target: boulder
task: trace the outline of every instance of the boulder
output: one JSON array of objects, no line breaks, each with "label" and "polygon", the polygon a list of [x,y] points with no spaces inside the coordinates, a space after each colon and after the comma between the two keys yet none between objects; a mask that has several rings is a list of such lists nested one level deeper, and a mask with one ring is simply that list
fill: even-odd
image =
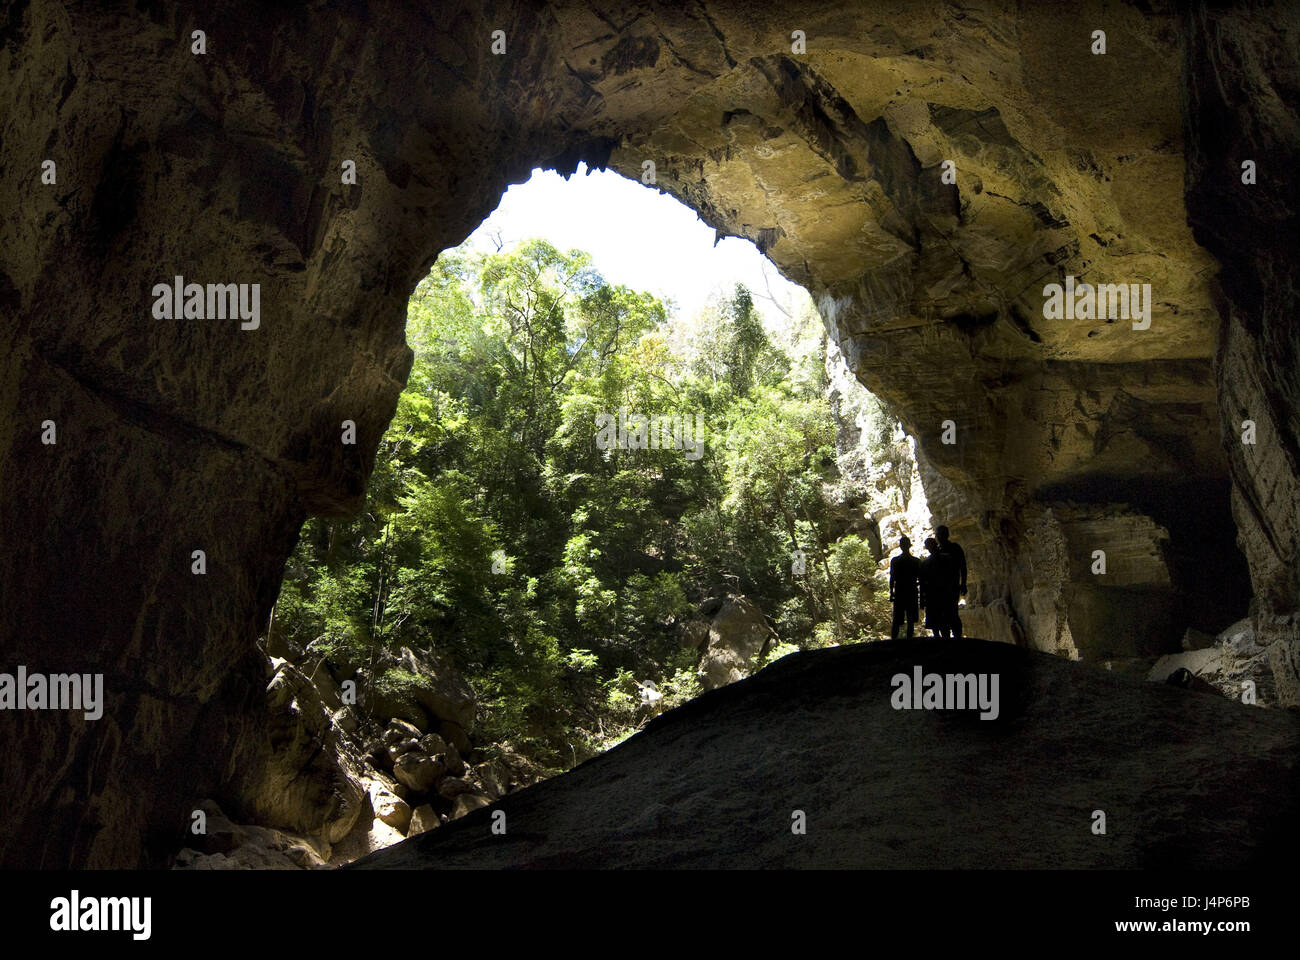
[{"label": "boulder", "polygon": [[440,776],[444,773],[446,768],[440,760],[430,757],[417,749],[404,754],[397,759],[394,765],[394,773],[398,780],[417,793],[425,793],[429,791]]},{"label": "boulder", "polygon": [[310,869],[325,865],[301,848],[293,850],[294,855],[265,847],[244,846],[227,855],[203,855],[191,850],[182,851],[175,864],[174,869],[197,870],[291,870]]},{"label": "boulder", "polygon": [[403,646],[399,660],[400,668],[419,677],[421,682],[413,686],[413,695],[431,717],[456,724],[468,733],[473,731],[476,705],[472,690],[462,676],[442,657],[429,651],[415,652]]},{"label": "boulder", "polygon": [[707,690],[726,685],[749,675],[756,666],[769,641],[774,638],[775,634],[759,607],[746,596],[727,597],[710,624],[708,644],[698,669],[702,685]]},{"label": "boulder", "polygon": [[335,727],[345,735],[350,735],[356,732],[359,728],[359,720],[354,712],[349,708],[345,706],[335,711],[332,715],[332,721]]},{"label": "boulder", "polygon": [[483,793],[493,800],[499,799],[506,792],[497,771],[496,765],[489,760],[473,767],[470,773],[471,779],[479,785]]},{"label": "boulder", "polygon": [[406,836],[414,836],[436,828],[441,825],[441,820],[430,804],[423,804],[415,809]]},{"label": "boulder", "polygon": [[1162,656],[1152,668],[1146,679],[1151,682],[1165,682],[1175,671],[1185,668],[1194,676],[1219,673],[1224,663],[1222,652],[1217,646],[1212,648]]},{"label": "boulder", "polygon": [[466,764],[463,759],[459,750],[454,744],[448,743],[445,751],[443,755],[446,771],[453,776],[458,777],[463,776],[466,771]]},{"label": "boulder", "polygon": [[1227,695],[1235,699],[1241,699],[1249,685],[1253,685],[1255,705],[1274,706],[1284,704],[1284,698],[1278,693],[1277,678],[1286,675],[1275,670],[1271,659],[1278,651],[1277,646],[1261,643],[1251,620],[1245,619],[1230,626],[1218,635],[1224,658],[1224,668],[1219,687]]},{"label": "boulder", "polygon": [[708,622],[703,620],[693,620],[685,623],[681,630],[680,642],[683,649],[691,650],[699,648],[709,640],[710,632],[710,626]]},{"label": "boulder", "polygon": [[208,826],[215,828],[205,836],[196,837],[201,841],[200,849],[186,848],[178,854],[173,864],[173,869],[212,870],[245,869],[315,869],[325,866],[332,853],[330,846],[293,833],[257,826],[232,824],[209,800],[202,808],[213,811],[208,815]]},{"label": "boulder", "polygon": [[345,742],[313,683],[290,662],[272,658],[266,690],[266,736],[255,762],[240,768],[233,787],[242,808],[254,820],[302,835],[319,836],[325,843],[333,843],[352,830],[363,804],[363,758]]},{"label": "boulder", "polygon": [[1217,687],[1205,680],[1193,674],[1185,667],[1179,667],[1165,679],[1166,684],[1195,692],[1209,694],[1220,698],[1222,694]]},{"label": "boulder", "polygon": [[192,819],[189,834],[190,842],[194,842],[200,853],[210,855],[220,853],[224,854],[234,850],[240,843],[238,827],[226,817],[217,804],[211,800],[204,800],[195,808],[203,813],[203,833],[194,834],[194,823]]},{"label": "boulder", "polygon": [[204,859],[206,855],[197,850],[190,848],[183,848],[177,855],[172,865],[172,869],[182,870],[200,868],[196,865]]},{"label": "boulder", "polygon": [[405,838],[404,834],[378,818],[373,818],[357,825],[353,832],[339,844],[335,845],[329,862],[332,867],[346,864],[375,851],[399,843]]},{"label": "boulder", "polygon": [[397,718],[418,729],[416,736],[435,727],[441,722],[452,722],[469,732],[473,728],[476,706],[472,690],[462,676],[440,655],[403,647],[398,655],[384,653],[372,672],[368,666],[358,671],[357,683],[363,710],[375,719]]},{"label": "boulder", "polygon": [[438,784],[438,793],[443,797],[450,800],[464,793],[472,792],[476,789],[473,784],[459,777],[445,776]]},{"label": "boulder", "polygon": [[420,738],[419,745],[421,750],[430,756],[435,756],[447,753],[448,745],[444,739],[435,733],[430,733]]},{"label": "boulder", "polygon": [[[338,866],[349,863],[367,854],[402,841],[405,837],[402,832],[377,817],[370,800],[370,789],[366,796],[366,808],[353,829],[343,840],[333,846],[329,860],[330,866]],[[379,779],[368,784],[368,788],[384,787]]]},{"label": "boulder", "polygon": [[1265,652],[1267,645],[1259,643],[1251,620],[1247,618],[1233,624],[1221,632],[1218,637],[1219,642],[1223,644],[1225,652],[1234,658],[1250,658]]},{"label": "boulder", "polygon": [[1201,650],[1216,645],[1216,637],[1193,628],[1189,627],[1182,638],[1182,649],[1186,651]]},{"label": "boulder", "polygon": [[343,702],[341,689],[331,673],[324,658],[315,655],[304,660],[299,667],[315,687],[322,701],[330,712],[336,711],[345,706]]},{"label": "boulder", "polygon": [[547,773],[544,768],[522,756],[505,749],[490,761],[496,772],[497,779],[503,794],[528,787],[546,778]]},{"label": "boulder", "polygon": [[[389,718],[399,719],[416,728],[416,735],[429,728],[430,718],[409,687],[399,686],[373,681],[369,666],[358,671],[357,682],[359,705],[365,714],[377,721],[383,721]],[[387,668],[381,665],[374,671],[374,677],[383,678]]]},{"label": "boulder", "polygon": [[381,771],[368,774],[364,785],[368,794],[373,793],[376,788],[386,789],[406,800],[406,789],[388,772]]},{"label": "boulder", "polygon": [[412,724],[398,718],[390,718],[384,737],[386,743],[394,743],[409,739],[418,740],[424,734]]},{"label": "boulder", "polygon": [[384,735],[384,740],[388,745],[385,752],[390,765],[394,764],[403,755],[410,752],[420,750],[419,731],[409,724],[398,720],[392,720]]},{"label": "boulder", "polygon": [[453,722],[445,721],[439,725],[438,732],[447,742],[453,746],[463,755],[469,754],[473,748],[465,729]]},{"label": "boulder", "polygon": [[480,794],[472,792],[466,792],[456,796],[452,808],[451,819],[457,819],[472,811],[490,805],[490,799]]},{"label": "boulder", "polygon": [[409,805],[394,793],[381,786],[372,785],[370,791],[370,799],[375,818],[382,821],[397,830],[405,833],[411,818],[411,809]]},{"label": "boulder", "polygon": [[[1276,672],[1269,662],[1269,647],[1259,644],[1250,620],[1242,620],[1222,631],[1210,647],[1160,657],[1146,679],[1156,682],[1169,682],[1190,689],[1204,689],[1202,684],[1208,684],[1222,695],[1235,700],[1242,700],[1247,690],[1251,690],[1251,697],[1243,702],[1262,707],[1276,706],[1281,700],[1276,687]],[[1170,680],[1180,670],[1186,670],[1192,679],[1181,675]]]}]

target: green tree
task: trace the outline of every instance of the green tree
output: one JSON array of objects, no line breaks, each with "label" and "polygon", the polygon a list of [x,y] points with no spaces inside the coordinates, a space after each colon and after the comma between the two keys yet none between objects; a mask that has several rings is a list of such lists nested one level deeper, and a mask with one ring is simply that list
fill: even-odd
[{"label": "green tree", "polygon": [[[698,692],[692,655],[679,644],[679,628],[699,603],[728,589],[748,594],[767,610],[786,644],[798,647],[863,638],[877,626],[870,553],[854,537],[831,541],[823,488],[834,476],[834,425],[824,398],[821,322],[811,313],[793,318],[775,342],[743,286],[691,318],[672,317],[655,297],[606,282],[580,251],[562,252],[540,239],[490,256],[446,251],[411,297],[407,333],[416,361],[378,452],[365,511],[354,518],[309,521],[288,566],[272,629],[292,643],[356,665],[371,662],[381,648],[437,649],[472,678],[483,709],[479,735],[528,751],[540,762],[562,767],[620,739],[645,719],[635,682],[654,681],[674,704]],[[705,456],[690,460],[677,449],[601,449],[595,442],[597,416],[623,411],[697,418],[708,426]],[[796,547],[810,558],[808,576],[792,578],[789,558]]]}]

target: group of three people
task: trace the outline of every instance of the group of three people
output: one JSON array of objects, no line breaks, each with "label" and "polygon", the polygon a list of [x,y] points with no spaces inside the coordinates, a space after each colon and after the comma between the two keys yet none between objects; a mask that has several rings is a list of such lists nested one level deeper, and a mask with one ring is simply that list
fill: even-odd
[{"label": "group of three people", "polygon": [[910,553],[911,540],[904,535],[899,542],[902,553],[891,561],[889,587],[893,610],[891,638],[896,640],[904,623],[907,637],[912,639],[920,608],[926,610],[926,624],[936,636],[962,638],[962,626],[958,612],[959,599],[967,593],[967,570],[964,552],[960,546],[950,540],[948,527],[941,525],[935,528],[935,536],[924,541],[927,557],[920,559]]}]

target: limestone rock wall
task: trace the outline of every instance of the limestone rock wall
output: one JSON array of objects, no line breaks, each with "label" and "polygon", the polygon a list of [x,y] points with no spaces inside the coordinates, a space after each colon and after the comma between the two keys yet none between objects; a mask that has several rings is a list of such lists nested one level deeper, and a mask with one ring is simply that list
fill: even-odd
[{"label": "limestone rock wall", "polygon": [[[1276,3],[1225,12],[1197,3],[1181,17],[1185,83],[1183,105],[1191,140],[1186,175],[1188,216],[1197,238],[1223,264],[1217,285],[1222,322],[1216,360],[1221,431],[1233,480],[1232,509],[1258,601],[1253,613],[1256,638],[1269,646],[1280,702],[1300,706],[1300,444],[1300,330],[1295,319],[1300,310],[1300,188],[1295,175],[1300,156],[1300,13],[1292,4]],[[1244,422],[1255,424],[1255,443],[1242,443]],[[1255,183],[1243,183],[1245,161],[1255,164]]]},{"label": "limestone rock wall", "polygon": [[[1057,506],[1098,517],[1107,536],[1168,533],[1169,593],[1185,611],[1206,558],[1216,559],[1212,614],[1235,620],[1247,594],[1227,508],[1229,476],[1263,618],[1294,611],[1295,335],[1285,324],[1297,286],[1282,243],[1294,230],[1293,186],[1229,200],[1211,172],[1242,140],[1287,160],[1294,151],[1294,57],[1272,24],[1279,10],[1176,19],[1167,5],[1086,4],[1071,18],[1048,6],[997,3],[980,11],[910,0],[869,5],[610,2],[274,5],[111,5],[33,0],[0,8],[0,645],[5,668],[105,673],[106,709],[100,721],[65,712],[0,713],[0,865],[136,866],[164,864],[195,804],[236,782],[266,736],[254,720],[266,677],[254,645],[303,517],[357,509],[375,447],[411,364],[402,332],[406,297],[439,250],[458,244],[533,165],[607,164],[637,179],[647,172],[722,232],[752,237],[786,275],[808,287],[857,377],[890,404],[915,438],[930,507],[968,547],[988,634],[1085,654],[1103,639],[1076,630],[1067,580],[1075,551]],[[1151,282],[1155,307],[1148,331],[1120,322],[1043,320],[1041,286],[1069,274],[1095,282]],[[155,318],[152,289],[172,280],[260,285],[260,322]],[[1230,269],[1218,396],[1212,370],[1221,320],[1211,294],[1215,262],[1193,239],[1183,204],[1184,129],[1192,131],[1191,213],[1204,242]],[[1278,440],[1251,462],[1221,443],[1216,426],[1246,405]],[[1088,52],[1094,23],[1108,31],[1106,56]],[[1201,122],[1216,97],[1231,118]],[[355,421],[358,444],[340,443],[343,420]],[[506,54],[491,53],[492,30],[505,31]],[[941,442],[943,420],[955,421],[957,443]],[[192,573],[193,550],[205,551],[206,574]],[[956,184],[942,182],[943,160],[955,161]],[[57,444],[41,443],[46,420],[57,427]],[[1203,72],[1185,83],[1179,59]],[[1144,557],[1152,543],[1115,547]]]},{"label": "limestone rock wall", "polygon": [[[561,93],[559,59],[519,47],[508,65],[471,40],[491,30],[480,11],[416,14],[394,21],[357,3],[311,12],[216,2],[203,8],[36,2],[8,5],[0,17],[0,211],[0,624],[6,669],[104,673],[107,704],[98,722],[65,713],[3,713],[0,776],[7,794],[0,825],[0,864],[49,867],[157,865],[183,833],[192,807],[254,762],[263,732],[252,728],[265,677],[252,645],[277,593],[282,566],[305,515],[357,509],[376,445],[411,364],[403,336],[405,304],[415,281],[440,249],[458,243],[491,208],[508,179],[552,158],[546,143],[515,119],[519,109],[560,122],[545,97],[520,108],[523,78]],[[250,331],[231,320],[158,320],[151,289],[178,274],[188,282],[260,284],[260,322]],[[516,37],[544,38],[554,30],[521,7],[506,22]],[[358,444],[340,443],[343,420],[356,422]],[[357,186],[340,182],[343,160],[356,163]],[[40,183],[43,160],[55,160],[56,183]],[[206,31],[206,54],[192,54],[193,31]],[[191,573],[195,549],[206,552],[206,575]],[[57,444],[40,442],[46,420],[57,426]]]},{"label": "limestone rock wall", "polygon": [[[983,635],[1028,643],[1040,649],[1102,655],[1114,642],[1097,631],[1121,622],[1133,641],[1176,649],[1183,627],[1208,617],[1216,630],[1246,611],[1246,570],[1227,522],[1202,531],[1176,513],[1189,498],[1227,516],[1227,465],[1218,442],[1212,362],[1216,318],[1208,281],[1214,264],[1194,241],[1181,208],[1182,128],[1175,73],[1153,77],[1146,58],[1177,57],[1179,39],[1169,10],[1094,9],[1075,20],[1025,8],[983,17],[912,3],[910,17],[894,19],[882,12],[850,36],[831,15],[808,18],[806,57],[763,48],[764,40],[801,20],[799,12],[760,14],[726,35],[725,70],[706,47],[692,63],[718,73],[654,130],[626,138],[611,160],[631,177],[653,159],[660,185],[691,205],[721,232],[750,237],[789,276],[811,289],[834,339],[856,375],[895,412],[916,441],[932,515],[968,547],[974,580],[969,613]],[[1174,564],[1155,604],[1143,604],[1101,579],[1088,590],[1068,589],[1070,568],[1053,566],[1037,525],[1053,506],[1148,517],[1145,551],[1163,545],[1187,561]],[[1149,330],[1116,319],[1044,320],[1042,287],[1070,275],[1093,284],[1150,282],[1153,304]],[[1133,550],[1125,532],[1101,526],[1079,531],[1101,537],[1070,548]],[[1202,601],[1200,567],[1212,560],[1223,575],[1217,610]],[[1107,28],[1107,55],[1091,54],[1084,22]],[[1147,90],[1133,98],[1132,79],[1140,65]],[[951,162],[956,183],[943,181],[945,162]]]},{"label": "limestone rock wall", "polygon": [[867,391],[846,364],[834,341],[828,341],[825,367],[829,378],[826,395],[837,425],[837,467],[840,477],[835,489],[838,511],[847,514],[844,533],[855,533],[868,542],[886,577],[890,558],[899,552],[898,539],[906,534],[913,543],[915,555],[923,556],[922,544],[934,527],[916,460],[915,442],[880,401]]}]

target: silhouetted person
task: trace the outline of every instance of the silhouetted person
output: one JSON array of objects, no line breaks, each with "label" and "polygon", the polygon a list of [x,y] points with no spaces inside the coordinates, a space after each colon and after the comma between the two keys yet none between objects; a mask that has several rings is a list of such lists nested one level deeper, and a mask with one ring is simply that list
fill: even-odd
[{"label": "silhouetted person", "polygon": [[929,555],[920,562],[920,604],[926,611],[925,625],[932,630],[935,636],[947,638],[953,634],[949,620],[956,605],[956,583],[952,575],[948,558],[941,555],[939,543],[933,538],[927,538],[923,544]]},{"label": "silhouetted person", "polygon": [[918,619],[918,583],[921,561],[910,553],[911,540],[904,535],[899,542],[902,553],[891,561],[889,583],[890,599],[893,604],[893,617],[891,629],[891,639],[897,639],[901,627],[905,621],[907,639],[913,639],[915,623]]},{"label": "silhouetted person", "polygon": [[951,607],[948,618],[954,637],[962,638],[962,626],[959,615],[959,598],[967,594],[967,568],[964,550],[956,543],[949,539],[950,533],[946,525],[939,525],[935,531],[939,546],[939,552],[947,567],[952,580]]}]

